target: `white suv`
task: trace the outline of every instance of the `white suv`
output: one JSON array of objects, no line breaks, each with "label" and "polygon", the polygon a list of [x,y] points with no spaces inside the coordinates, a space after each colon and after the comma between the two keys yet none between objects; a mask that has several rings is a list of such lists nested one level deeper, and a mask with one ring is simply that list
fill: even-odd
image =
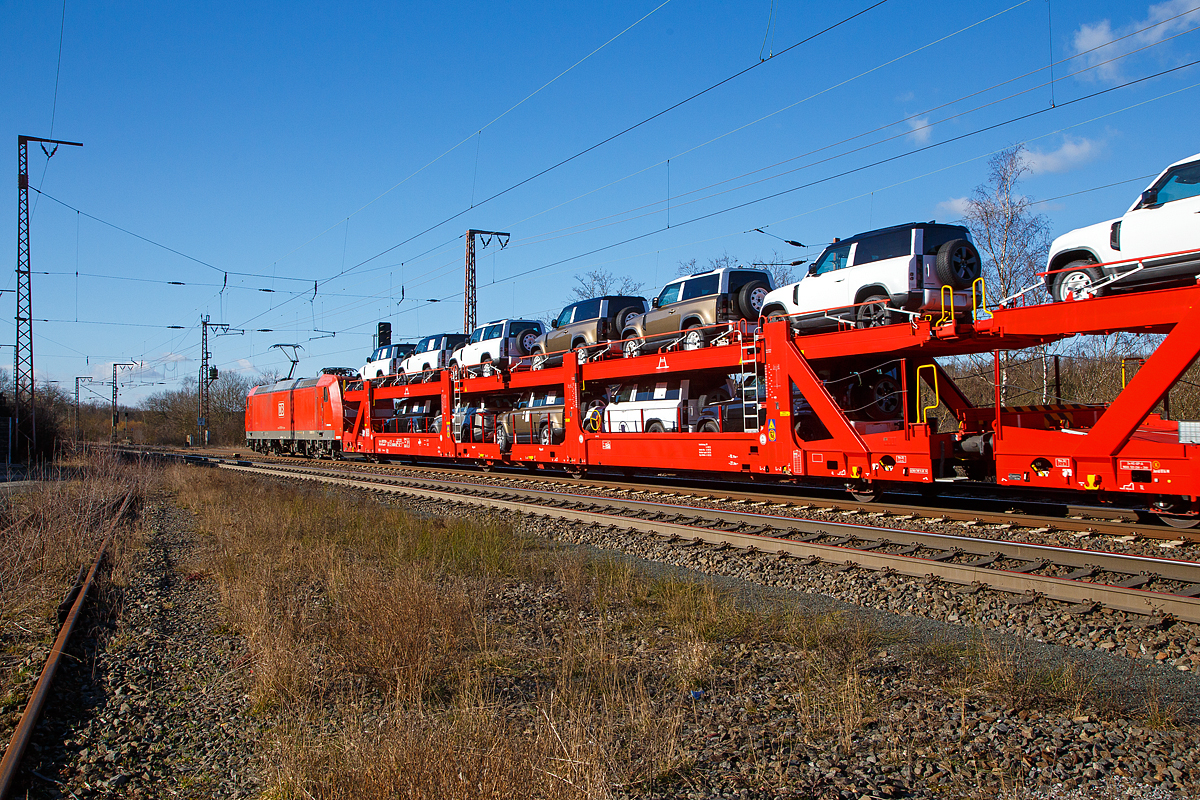
[{"label": "white suv", "polygon": [[1080,299],[1144,284],[1194,282],[1200,270],[1200,182],[1200,153],[1169,166],[1141,195],[1123,217],[1070,231],[1054,240],[1049,251],[1046,286],[1054,300]]},{"label": "white suv", "polygon": [[400,363],[413,353],[415,345],[410,343],[391,344],[377,348],[368,358],[366,363],[360,371],[361,378],[372,379],[396,374],[402,371]]},{"label": "white suv", "polygon": [[656,433],[688,431],[690,425],[698,419],[700,411],[706,404],[727,401],[732,395],[732,385],[725,377],[715,383],[712,379],[697,382],[690,379],[673,379],[652,377],[614,387],[608,404],[603,410],[603,430],[608,433]]},{"label": "white suv", "polygon": [[463,334],[452,334],[446,333],[426,337],[418,342],[412,354],[403,360],[400,365],[400,372],[412,374],[416,380],[432,381],[436,376],[436,370],[447,367],[453,350],[467,343],[468,337]]},{"label": "white suv", "polygon": [[809,330],[836,328],[847,324],[862,328],[902,322],[910,318],[901,311],[925,313],[942,311],[942,286],[951,286],[956,313],[971,310],[971,286],[981,273],[981,260],[966,227],[930,222],[908,224],[861,233],[847,240],[834,240],[810,266],[808,275],[800,281],[774,290],[763,300],[763,316],[774,318],[794,315],[793,326]]},{"label": "white suv", "polygon": [[492,374],[493,369],[506,368],[512,364],[515,359],[531,355],[538,338],[544,333],[544,326],[540,321],[515,319],[493,321],[477,327],[471,334],[467,342],[452,352],[449,365],[452,372],[461,367],[467,369],[481,364],[480,371],[484,376]]}]

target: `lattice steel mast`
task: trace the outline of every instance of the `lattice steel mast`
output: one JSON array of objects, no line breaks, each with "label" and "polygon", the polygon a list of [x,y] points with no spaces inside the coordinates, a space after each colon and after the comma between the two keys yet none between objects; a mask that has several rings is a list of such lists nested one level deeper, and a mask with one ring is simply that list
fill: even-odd
[{"label": "lattice steel mast", "polygon": [[17,419],[21,419],[23,411],[28,413],[29,425],[29,453],[34,452],[36,445],[36,417],[34,407],[35,378],[33,364],[33,345],[30,266],[29,216],[28,141],[54,145],[53,149],[47,150],[42,146],[48,158],[56,151],[58,145],[83,146],[79,143],[18,135],[18,212],[17,255],[16,344],[14,350],[14,379],[15,389],[14,406]]},{"label": "lattice steel mast", "polygon": [[507,246],[510,234],[506,232],[485,231],[469,229],[466,234],[465,278],[464,291],[464,333],[470,335],[476,324],[476,281],[475,258],[475,236],[488,236],[483,245],[483,249],[487,247],[493,236],[501,241],[501,249]]}]

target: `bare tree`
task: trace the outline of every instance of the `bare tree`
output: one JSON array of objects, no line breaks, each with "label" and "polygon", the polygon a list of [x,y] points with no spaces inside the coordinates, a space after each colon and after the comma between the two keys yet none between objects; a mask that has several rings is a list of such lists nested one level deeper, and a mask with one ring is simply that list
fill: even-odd
[{"label": "bare tree", "polygon": [[753,262],[755,266],[760,266],[768,270],[772,278],[773,284],[776,288],[795,282],[796,278],[798,263],[803,260],[797,258],[787,261],[787,256],[774,249],[769,257],[757,259]]},{"label": "bare tree", "polygon": [[605,269],[594,269],[582,275],[576,275],[577,286],[572,287],[572,295],[569,302],[575,302],[610,295],[636,295],[642,290],[643,282],[634,281],[630,276],[617,276]]},{"label": "bare tree", "polygon": [[988,181],[975,188],[964,215],[982,257],[988,302],[991,306],[1038,281],[1036,275],[1044,266],[1050,242],[1048,221],[1045,216],[1031,212],[1033,200],[1019,192],[1020,179],[1029,170],[1024,155],[1024,146],[1019,144],[994,155],[989,161]]},{"label": "bare tree", "polygon": [[735,266],[738,261],[726,252],[718,256],[709,258],[707,264],[703,267],[698,267],[698,262],[696,258],[685,260],[681,260],[678,264],[677,275],[684,276],[700,272]]},{"label": "bare tree", "polygon": [[[1023,145],[1019,144],[995,154],[988,162],[988,181],[975,188],[964,216],[982,257],[986,299],[989,306],[995,307],[1004,300],[1037,283],[1037,274],[1045,263],[1050,241],[1046,216],[1032,212],[1033,199],[1019,192],[1020,179],[1029,170]],[[1008,368],[1013,354],[1007,351],[1002,354],[1000,398],[1004,402],[1008,381]],[[1041,347],[1043,400],[1048,395],[1047,349]],[[1035,289],[1033,295],[1044,294],[1044,289]]]},{"label": "bare tree", "polygon": [[251,379],[251,386],[262,385],[269,385],[284,379],[287,374],[284,370],[276,367],[267,367],[269,368],[259,370],[259,374]]}]

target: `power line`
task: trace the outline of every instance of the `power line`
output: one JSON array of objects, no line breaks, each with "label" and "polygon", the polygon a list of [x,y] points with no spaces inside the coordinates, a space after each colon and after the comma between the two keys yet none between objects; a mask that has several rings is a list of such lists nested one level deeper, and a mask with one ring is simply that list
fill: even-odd
[{"label": "power line", "polygon": [[227,270],[182,252],[124,228],[81,210],[34,187],[30,187],[39,194],[81,215],[152,245],[209,268],[222,274],[278,280],[286,280],[303,282],[307,283],[309,279]]},{"label": "power line", "polygon": [[[333,280],[446,224],[477,208],[553,171],[614,140],[724,85],[796,48],[832,31],[883,4],[889,0],[878,0],[874,4],[833,24],[803,39],[765,60],[757,62],[730,76],[564,159],[494,194],[471,207],[464,209],[351,267],[343,270],[325,281]],[[1022,5],[1032,0],[1022,0]]]},{"label": "power line", "polygon": [[[1083,96],[1061,104],[1014,117],[943,141],[854,168],[788,189],[714,211],[672,225],[672,230],[693,223],[772,199],[926,151],[1019,121],[1027,119],[1149,80],[1198,64],[1200,59],[1188,63]],[[668,230],[665,226],[553,262],[507,276],[502,280],[506,282],[664,232]],[[1051,135],[1119,113],[1194,88],[1200,84],[1189,86],[1068,127],[1045,135]],[[457,293],[439,299],[445,301],[458,297],[462,293]],[[934,174],[950,167],[946,167],[927,174]]]},{"label": "power line", "polygon": [[[955,99],[875,128],[763,167],[676,195],[671,199],[678,205],[686,205],[689,201],[678,203],[681,198],[777,167],[838,146],[913,120],[971,98],[985,93],[1046,70],[1046,66],[967,94]],[[837,158],[906,136],[910,135],[918,130],[928,129],[936,125],[1020,96],[1036,90],[1098,68],[1143,51],[1152,47],[1156,47],[1184,35],[1194,32],[1200,28],[1192,28],[1175,35],[1159,40],[1151,44],[1078,70],[1002,98],[903,133],[880,140],[868,145],[838,154],[831,158]],[[509,223],[507,227],[516,227],[529,220],[611,186],[660,166],[670,160],[674,159],[719,140],[748,126],[742,126],[687,150],[680,152],[641,169],[563,202],[516,222]],[[625,214],[662,205],[663,201],[657,201],[557,230],[525,237],[522,242],[514,245],[514,249],[551,240],[537,237],[570,230]],[[1056,64],[1061,64],[1102,48],[1108,47],[1115,43],[1200,9],[1197,7],[1176,16],[1097,46],[1061,60]],[[792,170],[781,172],[757,182],[763,182],[825,162],[817,161]],[[760,122],[795,105],[793,104],[757,120],[753,124]],[[740,188],[754,184],[743,184]],[[718,192],[707,197],[717,196]],[[913,50],[908,55],[918,51]]]},{"label": "power line", "polygon": [[[410,174],[348,216],[345,221],[356,215],[446,156],[497,122],[502,118],[590,58],[669,3],[671,0],[665,0],[656,7],[551,79],[468,136]],[[343,223],[338,222],[282,256],[276,263],[283,260]]]}]

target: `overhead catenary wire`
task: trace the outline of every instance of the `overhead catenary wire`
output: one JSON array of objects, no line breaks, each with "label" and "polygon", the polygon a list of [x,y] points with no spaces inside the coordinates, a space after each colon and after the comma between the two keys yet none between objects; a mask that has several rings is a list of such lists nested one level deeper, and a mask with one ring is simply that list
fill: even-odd
[{"label": "overhead catenary wire", "polygon": [[[654,114],[548,167],[499,191],[471,207],[456,213],[326,280],[330,280],[355,269],[412,241],[460,217],[476,207],[481,206],[539,178],[643,126],[775,59],[865,14],[889,0],[878,0],[875,3],[805,38],[763,61],[757,62]],[[1032,1],[1022,0],[1023,3]]]},{"label": "overhead catenary wire", "polygon": [[[118,226],[116,226],[111,223],[109,223],[94,216],[85,212],[81,212],[77,209],[74,209],[74,207],[69,205],[65,203],[61,203],[65,206],[72,209],[77,211],[77,213],[82,213],[90,218],[96,219],[104,224],[105,224],[123,231],[135,236],[136,237],[149,241],[151,241],[145,238],[147,237],[142,237],[137,234],[132,234],[132,232],[126,231]],[[1098,49],[1100,47],[1108,47],[1112,45],[1114,43],[1121,40],[1129,37],[1130,36],[1135,35],[1136,31],[1134,34],[1127,34],[1126,36],[1120,37],[1119,37],[1108,42],[1106,42],[1096,48],[1092,48],[1094,49]],[[197,261],[200,263],[204,264],[213,268],[214,269],[220,269],[213,265],[209,264],[206,262],[201,261],[185,254],[179,253],[179,251],[177,251],[171,248],[165,248],[173,252],[178,253],[186,258]],[[1157,26],[1158,25],[1164,24],[1172,19],[1182,16],[1187,13],[1189,13],[1197,9],[1191,9],[1190,11],[1186,11],[1167,20],[1164,20],[1158,23],[1155,23],[1155,25],[1148,26],[1148,28]],[[444,247],[445,245],[461,239],[463,237],[459,236],[458,236],[448,242],[442,244],[437,246],[434,247],[436,248],[431,248],[431,250],[432,250],[436,249],[440,247]],[[247,273],[235,272],[231,274],[234,274],[246,276],[254,276],[267,277],[256,273]],[[1067,61],[1071,59],[1072,58],[1076,58],[1090,51],[1085,51],[1080,53],[1079,53],[1066,59],[1063,59],[1063,61]],[[287,293],[293,295],[293,297],[298,296],[306,296],[308,292],[296,292],[292,293]],[[454,263],[452,262],[447,262],[447,263],[441,267],[435,269],[440,270],[450,266]],[[284,279],[291,280],[295,280],[299,281],[306,280],[308,279],[294,278],[289,278],[285,277]],[[272,307],[267,309],[264,313],[269,313],[273,310],[279,306],[274,306]],[[360,297],[368,298],[375,297],[379,295],[366,295]],[[341,292],[340,296],[346,297],[350,297],[353,295],[347,295]],[[519,247],[523,246],[527,246],[527,244],[526,243],[522,243],[517,245]],[[828,147],[836,146],[836,142],[834,145],[825,146],[827,147],[821,149],[828,149]],[[928,44],[917,49],[919,50],[929,46]],[[978,23],[973,23],[973,25],[972,26],[968,26],[968,28],[981,23],[976,22]],[[165,247],[166,246],[160,245],[156,242],[151,242],[154,244]],[[252,287],[238,287],[241,288],[245,289],[249,289]],[[1090,68],[1094,68],[1101,65],[1097,64],[1099,65],[1094,65]],[[53,199],[57,202],[61,202],[63,201],[59,201],[55,198],[50,198]],[[869,71],[874,71],[874,69],[878,69],[880,67],[876,67]],[[943,38],[937,41],[939,41],[943,40],[948,37],[941,37]],[[1123,54],[1123,55],[1119,57],[1123,57],[1130,54]],[[943,122],[946,120],[939,120],[938,123]],[[899,124],[898,122],[894,123],[891,123],[892,125]],[[949,104],[942,104],[944,105],[938,107],[943,107]],[[685,193],[685,195],[680,196],[684,196],[692,193],[688,192],[690,193]],[[910,117],[913,116],[919,116],[919,114],[917,115],[910,115]],[[908,135],[909,132],[905,132],[907,133],[901,135]],[[866,134],[859,134],[860,137]],[[915,51],[910,51],[910,55],[911,53],[912,52],[917,52]],[[1067,77],[1071,77],[1069,76],[1063,76],[1064,78]],[[693,190],[693,192],[698,191],[700,190]],[[1015,7],[1017,6],[1012,6],[1014,7],[1010,7],[1010,9]],[[1144,48],[1139,48],[1139,50],[1142,49],[1146,49]],[[1108,62],[1101,62],[1102,64]],[[1025,73],[1028,74],[1034,74],[1032,73]],[[716,196],[714,195],[710,195],[710,197],[712,196]],[[980,90],[983,91],[988,91],[986,90]],[[950,101],[953,102],[958,102],[956,101]],[[923,113],[928,113],[926,112],[920,112]],[[855,137],[849,137],[852,138],[857,138]],[[779,162],[782,163],[787,163],[785,162]],[[749,174],[754,174],[752,173],[746,173]],[[997,15],[992,15],[993,17]],[[1135,52],[1139,52],[1137,51],[1132,51]],[[1079,74],[1077,73],[1072,73],[1075,74]],[[970,113],[968,112],[963,112],[966,113]],[[735,180],[733,179],[728,179],[731,180]],[[1174,38],[1176,37],[1172,37],[1170,38]],[[1114,59],[1110,59],[1110,61],[1112,60]],[[866,73],[862,73],[860,74],[864,74]],[[1011,80],[1015,80],[1017,79],[1013,79]],[[961,115],[957,115],[955,116],[959,116]],[[816,152],[818,151],[814,151],[812,152]],[[844,155],[846,154],[842,154],[840,155]],[[715,184],[713,185],[717,185],[719,184]],[[426,252],[430,252],[430,251],[426,251]],[[1017,4],[1020,5],[1022,4]],[[1002,13],[1004,12],[999,12]],[[990,16],[989,19],[991,18]],[[1144,30],[1146,29],[1141,29]],[[1183,34],[1178,34],[1181,35]],[[1010,82],[1012,81],[1007,81]],[[829,90],[824,90],[827,91]],[[1015,96],[1017,95],[1012,95]],[[951,119],[953,118],[952,116]],[[847,140],[842,140],[845,141]],[[883,140],[886,141],[888,140]],[[801,157],[803,156],[798,156]],[[810,166],[812,165],[807,165]]]},{"label": "overhead catenary wire", "polygon": [[[480,128],[416,170],[349,215],[347,221],[402,185],[418,175],[475,137],[558,80],[645,20],[672,0],[664,0],[660,4],[564,70],[514,104]],[[304,243],[294,248],[276,261],[278,263],[335,228],[342,222],[331,226]]]},{"label": "overhead catenary wire", "polygon": [[[878,132],[925,116],[947,107],[1046,70],[1046,66],[1036,69],[916,113],[907,115],[894,121],[772,164],[672,196],[672,201],[678,201],[687,196],[805,158]],[[507,224],[507,227],[514,228],[536,217],[660,166],[670,159],[675,159],[727,136],[728,132],[694,147],[674,154],[668,159],[664,159],[523,219]],[[868,147],[894,140],[986,108],[1047,86],[1048,81],[969,110],[873,143]],[[1179,37],[1200,30],[1195,27],[1134,50],[1053,79],[1060,82],[1112,63],[1150,48],[1159,46]],[[660,200],[593,220],[546,233],[523,237],[523,241],[514,245],[514,249],[541,241],[547,241],[550,234],[572,229],[625,214],[661,205]],[[1118,42],[1200,9],[1197,7],[1168,19],[1063,59],[1056,63],[1061,64]],[[865,149],[866,147],[840,153],[836,158]],[[790,170],[771,177],[778,177],[797,170]],[[770,118],[774,113],[760,118],[757,122]],[[918,51],[910,51],[910,55]]]},{"label": "overhead catenary wire", "polygon": [[[511,279],[516,276],[511,276],[508,278],[503,279],[503,280],[507,280]],[[305,295],[307,294],[307,292],[301,293],[295,293]],[[351,295],[342,295],[347,297],[351,297]],[[1106,43],[1106,45],[1104,46],[1106,46],[1110,43]],[[456,237],[456,239],[460,238],[462,237]],[[836,177],[840,177],[838,176],[833,176]],[[675,225],[672,226],[675,227]]]}]

